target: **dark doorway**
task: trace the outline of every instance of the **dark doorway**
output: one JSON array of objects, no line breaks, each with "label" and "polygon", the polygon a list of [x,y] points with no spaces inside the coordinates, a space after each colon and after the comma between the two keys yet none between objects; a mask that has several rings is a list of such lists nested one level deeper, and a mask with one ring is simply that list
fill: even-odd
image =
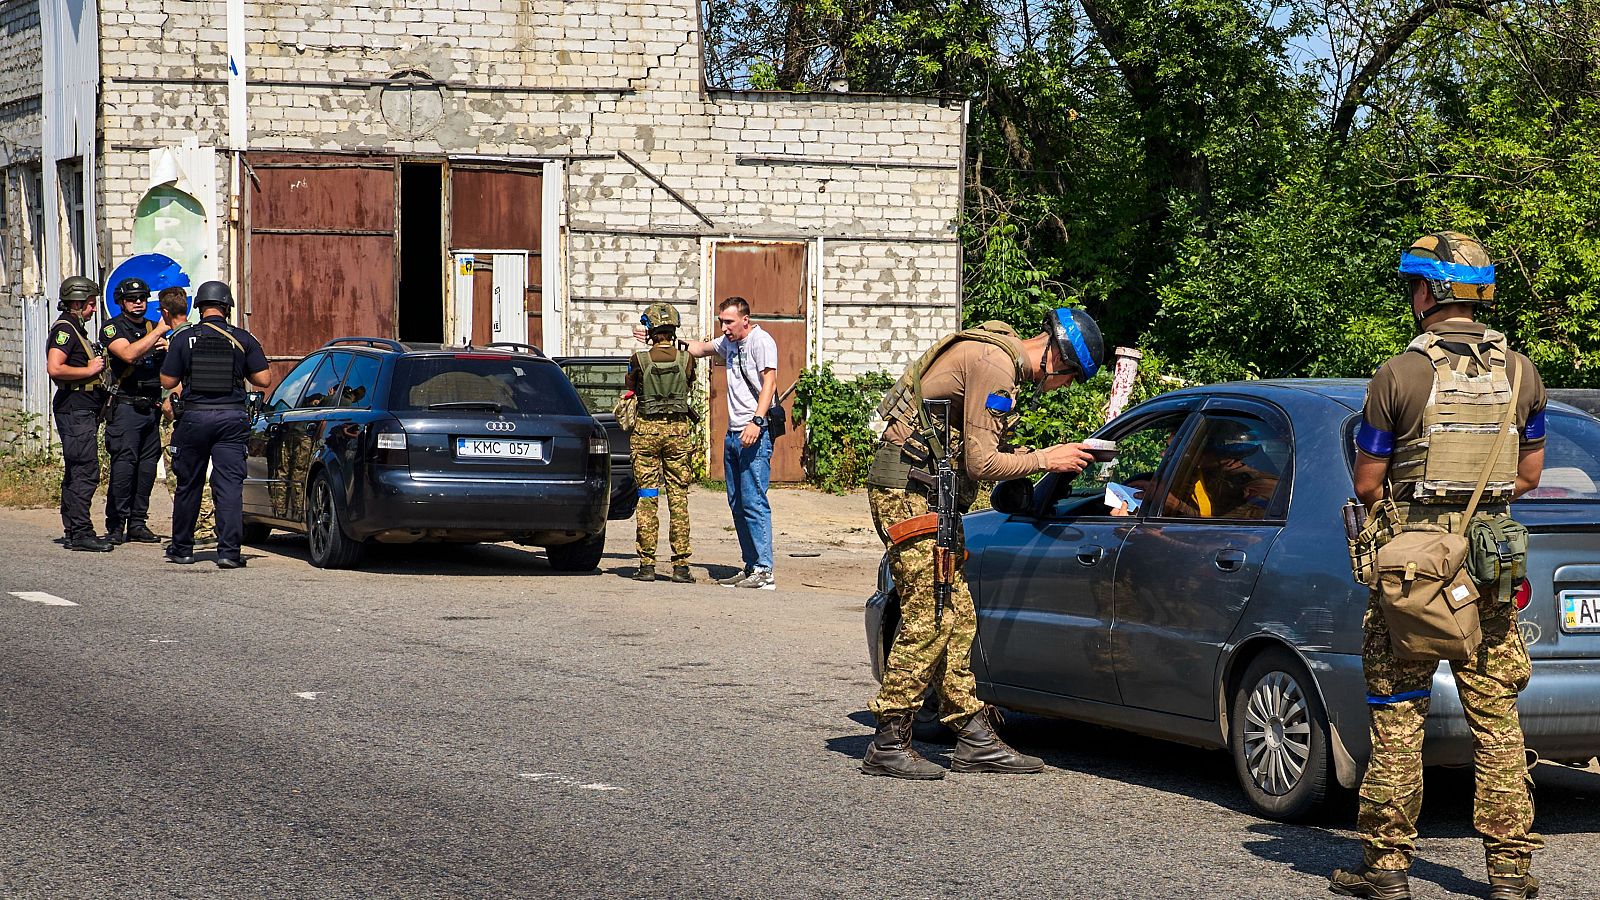
[{"label": "dark doorway", "polygon": [[444,307],[443,278],[446,269],[443,256],[442,200],[442,166],[435,164],[402,164],[400,168],[401,193],[400,214],[400,271],[398,309],[398,339],[409,342],[444,342]]}]

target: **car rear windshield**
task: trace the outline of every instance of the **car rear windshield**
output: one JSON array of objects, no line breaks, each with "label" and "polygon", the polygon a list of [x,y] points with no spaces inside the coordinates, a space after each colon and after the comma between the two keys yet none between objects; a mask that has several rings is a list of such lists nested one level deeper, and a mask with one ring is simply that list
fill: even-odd
[{"label": "car rear windshield", "polygon": [[611,412],[617,401],[625,389],[628,367],[626,362],[612,361],[565,361],[562,366],[588,410],[595,414]]},{"label": "car rear windshield", "polygon": [[403,358],[397,361],[390,397],[390,408],[395,411],[412,411],[486,408],[492,405],[505,413],[560,415],[588,415],[584,406],[561,370],[554,364],[508,355],[483,353]]},{"label": "car rear windshield", "polygon": [[1591,417],[1551,411],[1547,417],[1545,460],[1539,486],[1524,496],[1523,501],[1594,501],[1600,497],[1600,422]]}]

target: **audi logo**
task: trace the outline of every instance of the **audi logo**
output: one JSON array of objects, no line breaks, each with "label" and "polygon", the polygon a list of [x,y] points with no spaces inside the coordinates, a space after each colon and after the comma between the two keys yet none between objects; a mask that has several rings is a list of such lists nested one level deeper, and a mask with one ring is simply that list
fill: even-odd
[{"label": "audi logo", "polygon": [[498,420],[485,423],[485,428],[490,431],[505,432],[515,431],[517,426],[514,422],[508,421]]}]

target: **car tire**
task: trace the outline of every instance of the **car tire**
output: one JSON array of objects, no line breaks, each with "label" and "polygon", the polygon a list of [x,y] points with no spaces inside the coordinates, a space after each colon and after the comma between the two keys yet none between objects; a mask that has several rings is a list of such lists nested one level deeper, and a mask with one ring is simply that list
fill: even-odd
[{"label": "car tire", "polygon": [[551,567],[557,571],[570,572],[588,572],[597,568],[603,555],[606,535],[605,526],[601,530],[593,535],[572,543],[547,547],[546,552]]},{"label": "car tire", "polygon": [[259,544],[265,542],[272,532],[272,527],[264,523],[252,522],[244,522],[241,536],[242,542],[246,544]]},{"label": "car tire", "polygon": [[1246,668],[1232,695],[1228,743],[1239,782],[1251,804],[1264,816],[1281,821],[1297,821],[1310,816],[1324,801],[1333,780],[1327,715],[1315,683],[1299,659],[1285,649],[1274,647],[1256,656]]},{"label": "car tire", "polygon": [[310,563],[320,568],[333,569],[348,568],[355,564],[362,552],[362,544],[349,538],[343,527],[344,512],[338,493],[324,474],[318,472],[306,489],[306,530],[308,541]]}]

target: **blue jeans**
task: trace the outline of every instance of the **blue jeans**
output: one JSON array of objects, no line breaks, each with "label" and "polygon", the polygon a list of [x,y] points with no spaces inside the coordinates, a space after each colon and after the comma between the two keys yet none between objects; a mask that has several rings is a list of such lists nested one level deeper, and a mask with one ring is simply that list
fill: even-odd
[{"label": "blue jeans", "polygon": [[764,429],[755,445],[746,448],[741,445],[738,431],[730,431],[725,439],[724,464],[727,497],[740,546],[743,563],[746,568],[771,570],[773,565],[771,508],[767,496],[770,479],[770,463],[772,451],[772,438]]}]

